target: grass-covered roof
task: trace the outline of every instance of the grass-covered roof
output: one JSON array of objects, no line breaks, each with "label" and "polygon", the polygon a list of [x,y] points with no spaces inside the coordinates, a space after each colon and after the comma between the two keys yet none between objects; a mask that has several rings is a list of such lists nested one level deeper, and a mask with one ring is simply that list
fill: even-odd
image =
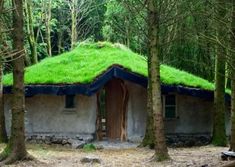
[{"label": "grass-covered roof", "polygon": [[[146,59],[142,56],[135,53],[130,50],[122,45],[118,44],[113,44],[105,42],[99,43],[82,43],[76,48],[72,51],[51,58],[47,58],[43,60],[39,63],[25,69],[25,85],[37,85],[46,84],[50,85],[65,84],[85,84],[90,83],[103,73],[109,68],[113,65],[118,65],[123,67],[129,71],[136,73],[140,75],[147,76],[147,64]],[[166,65],[161,65],[161,80],[163,84],[170,85],[180,85],[190,87],[194,87],[203,89],[208,90],[214,90],[214,85],[206,80],[196,76],[180,70],[174,68]],[[4,85],[12,85],[12,74],[8,74],[4,76]]]}]

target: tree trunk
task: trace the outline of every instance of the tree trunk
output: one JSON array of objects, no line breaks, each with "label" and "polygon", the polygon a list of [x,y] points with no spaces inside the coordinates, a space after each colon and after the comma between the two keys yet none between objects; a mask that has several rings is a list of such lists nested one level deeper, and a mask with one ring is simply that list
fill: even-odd
[{"label": "tree trunk", "polygon": [[[64,23],[66,18],[64,18],[64,14],[66,13],[62,12],[57,12],[56,15],[57,13],[56,19],[58,20],[58,24],[56,32],[57,36],[57,43],[56,41],[57,47],[57,54],[61,54],[63,51],[63,43],[64,37],[63,39],[64,33]],[[57,9],[59,10],[63,10],[63,4],[64,3],[60,4],[61,6]]]},{"label": "tree trunk", "polygon": [[[226,58],[225,53],[225,49],[222,47],[218,45],[216,48],[216,52],[215,73],[215,82],[214,103],[214,114],[213,133],[212,142],[214,145],[221,146],[226,146],[227,142],[226,143],[225,123],[225,72],[225,60]],[[226,26],[222,26],[219,21],[217,24],[217,29],[218,39],[223,42],[225,32],[226,32],[224,28]],[[218,7],[218,17],[222,20],[223,20],[226,14],[225,9],[225,7]],[[220,1],[222,0],[218,0],[218,4],[221,5],[224,3]]]},{"label": "tree trunk", "polygon": [[[208,72],[205,75],[205,77],[211,81],[214,79],[214,71],[213,73],[214,65],[213,56],[213,52],[211,51],[213,46],[210,41],[206,40],[205,39],[205,43],[203,45],[205,45],[205,52],[204,63],[206,64],[201,67],[205,70],[202,71]],[[206,37],[210,37],[214,30],[212,29],[212,25],[210,25],[210,19],[212,18],[207,18],[204,24],[204,34]],[[211,6],[209,1],[204,1],[204,11],[205,13],[209,11],[210,13],[211,9]],[[198,46],[202,45],[201,42],[202,41],[198,41]],[[212,67],[208,69],[208,66]]]},{"label": "tree trunk", "polygon": [[8,139],[6,131],[5,122],[4,107],[4,103],[3,88],[3,65],[1,61],[0,64],[0,143],[7,143]]},{"label": "tree trunk", "polygon": [[[155,142],[154,144],[155,138],[154,134],[153,117],[152,105],[151,86],[151,73],[150,68],[148,68],[148,86],[147,90],[148,94],[147,101],[147,121],[145,135],[143,140],[141,144],[141,146],[149,146],[150,148],[154,148],[155,146]],[[150,61],[151,58],[150,57],[151,55],[148,53],[149,56],[148,57],[148,67],[150,67],[151,64]]]},{"label": "tree trunk", "polygon": [[[3,88],[3,64],[2,59],[3,55],[0,55],[0,143],[6,143],[8,139],[7,136],[5,125],[5,120],[4,109],[4,105]],[[1,22],[0,25],[0,46],[3,42],[3,37],[1,32],[2,30],[2,26],[3,26]],[[2,13],[3,9],[3,5],[4,1],[0,1],[0,16]],[[1,48],[0,50],[1,52]]]},{"label": "tree trunk", "polygon": [[[232,62],[231,71],[231,123],[232,121],[231,130],[230,150],[235,151],[235,55],[233,52],[231,58]],[[235,16],[235,0],[233,0],[233,6],[232,23],[232,31],[233,33],[231,38],[232,42],[231,46],[234,47],[235,47]]]},{"label": "tree trunk", "polygon": [[76,0],[72,0],[71,9],[71,21],[72,19],[71,28],[71,49],[74,49],[76,45],[77,39],[77,17],[78,13],[77,12],[78,8],[77,10],[78,1]]},{"label": "tree trunk", "polygon": [[13,48],[18,51],[17,57],[18,58],[13,61],[13,91],[12,112],[11,135],[7,146],[3,152],[1,159],[5,159],[0,165],[12,163],[16,161],[25,159],[27,157],[27,153],[25,145],[24,114],[25,110],[24,81],[24,50],[23,43],[24,45],[23,20],[23,4],[22,0],[12,0],[13,6],[16,8],[13,12]]},{"label": "tree trunk", "polygon": [[160,161],[165,160],[169,158],[168,152],[166,144],[164,129],[163,115],[162,108],[161,90],[160,75],[160,71],[159,52],[158,43],[159,39],[158,38],[159,18],[158,14],[157,7],[155,0],[148,0],[148,30],[149,46],[149,50],[150,66],[147,68],[150,68],[150,76],[151,76],[150,80],[151,84],[149,84],[152,98],[151,97],[153,117],[155,141],[155,154],[154,158],[158,161]]},{"label": "tree trunk", "polygon": [[30,0],[25,0],[25,11],[27,27],[27,37],[29,44],[31,52],[32,62],[34,64],[38,63],[37,48],[37,44],[34,31],[33,27],[33,23],[32,6],[32,1]]},{"label": "tree trunk", "polygon": [[47,49],[47,53],[50,58],[52,55],[51,39],[51,28],[50,24],[51,18],[51,2],[52,4],[51,0],[47,0],[49,1],[47,2],[46,3],[45,9],[46,7],[45,15],[46,19],[45,17],[46,32],[46,37]]},{"label": "tree trunk", "polygon": [[57,53],[58,51],[58,54],[61,54],[63,50],[62,46],[63,34],[62,30],[58,30],[57,34],[58,36],[57,45],[58,49]]},{"label": "tree trunk", "polygon": [[218,52],[216,56],[216,62],[215,79],[215,83],[214,102],[214,114],[213,133],[213,137],[212,142],[214,145],[221,146],[226,146],[227,141],[226,143],[225,123],[225,98],[224,100],[225,94],[225,62],[224,58],[226,58],[222,55],[222,52]]},{"label": "tree trunk", "polygon": [[152,104],[151,91],[149,87],[148,88],[148,93],[147,110],[147,121],[145,135],[143,140],[141,144],[141,146],[145,146],[143,147],[149,146],[152,150],[155,146],[155,139],[154,132],[153,119]]}]

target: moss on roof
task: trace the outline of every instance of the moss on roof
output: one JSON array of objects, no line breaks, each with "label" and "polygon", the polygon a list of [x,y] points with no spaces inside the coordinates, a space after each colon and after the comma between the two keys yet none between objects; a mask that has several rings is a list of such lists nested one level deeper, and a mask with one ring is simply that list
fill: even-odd
[{"label": "moss on roof", "polygon": [[[80,83],[84,84],[92,82],[95,78],[103,73],[110,67],[113,65],[118,65],[122,66],[128,70],[135,73],[145,76],[147,76],[147,65],[146,58],[133,52],[124,46],[119,44],[113,44],[106,42],[100,42],[98,43],[81,43],[78,47],[71,51],[51,58],[47,58],[43,60],[39,63],[30,67],[26,68],[25,77],[25,82],[27,85],[34,84],[40,85],[41,84],[71,84]],[[203,89],[208,90],[214,90],[214,85],[206,80],[196,76],[180,70],[170,67],[166,65],[161,65],[161,80],[163,84],[170,85],[180,85],[190,87],[194,87]],[[12,85],[12,74],[8,74],[4,76],[4,85]]]}]

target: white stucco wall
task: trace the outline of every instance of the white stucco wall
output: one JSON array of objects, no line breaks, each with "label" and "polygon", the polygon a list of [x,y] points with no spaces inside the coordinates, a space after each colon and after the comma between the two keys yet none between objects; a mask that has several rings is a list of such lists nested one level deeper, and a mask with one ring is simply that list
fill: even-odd
[{"label": "white stucco wall", "polygon": [[[70,111],[64,108],[65,103],[64,100],[65,96],[40,95],[26,98],[26,134],[47,134],[49,133],[57,135],[65,135],[70,136],[68,135],[74,136],[80,134],[95,134],[96,110],[96,95],[90,97],[79,95],[75,96],[75,104],[76,106],[74,110]],[[5,97],[6,106],[5,109],[7,118],[6,123],[9,132],[10,126],[10,121],[11,116],[9,112],[10,108],[10,97],[9,95]]]},{"label": "white stucco wall", "polygon": [[[165,125],[165,133],[168,134],[192,135],[197,134],[195,135],[206,134],[211,135],[213,126],[213,101],[196,97],[188,96],[184,95],[176,94],[177,106],[177,118],[173,119],[164,119]],[[146,89],[138,85],[129,82],[125,82],[128,88],[129,94],[128,110],[127,119],[127,136],[128,140],[135,141],[141,141],[145,133],[147,113],[147,93]],[[226,125],[226,134],[229,135],[231,125],[230,114],[227,106],[227,110],[225,115]]]},{"label": "white stucco wall", "polygon": [[[44,95],[38,95],[26,99],[26,131],[27,135],[42,134],[47,134],[72,137],[79,135],[95,135],[96,110],[97,104],[96,94],[90,97],[80,95],[76,95],[76,107],[74,111],[69,112],[64,109],[64,96]],[[209,101],[191,96],[177,95],[177,113],[178,117],[175,119],[165,120],[165,128],[167,134],[212,134],[213,101]],[[125,82],[128,89],[129,95],[127,118],[127,139],[133,141],[141,141],[145,134],[147,113],[147,93],[146,89],[136,84]],[[5,95],[5,104],[6,126],[9,135],[10,128],[11,116],[10,112],[11,95]],[[226,116],[227,123],[226,126],[227,135],[230,131],[229,113],[227,111]]]},{"label": "white stucco wall", "polygon": [[128,89],[129,97],[128,107],[127,120],[127,139],[131,141],[141,141],[143,138],[145,133],[147,114],[147,94],[146,89],[139,85],[128,82],[126,82],[126,85]]},{"label": "white stucco wall", "polygon": [[171,134],[179,133],[184,134],[193,134],[197,133],[201,134],[206,133],[211,133],[212,129],[212,122],[213,102],[209,101],[195,97],[182,95],[176,95],[177,107],[177,116],[179,116],[175,119],[165,120],[165,125],[166,133]]}]

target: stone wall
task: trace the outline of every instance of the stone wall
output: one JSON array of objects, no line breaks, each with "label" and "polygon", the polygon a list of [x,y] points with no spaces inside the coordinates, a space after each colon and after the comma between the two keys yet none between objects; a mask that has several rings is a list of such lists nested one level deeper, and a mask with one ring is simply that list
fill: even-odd
[{"label": "stone wall", "polygon": [[184,147],[201,146],[210,144],[212,139],[211,134],[173,134],[171,134],[166,135],[166,141],[168,146],[175,147]]}]

